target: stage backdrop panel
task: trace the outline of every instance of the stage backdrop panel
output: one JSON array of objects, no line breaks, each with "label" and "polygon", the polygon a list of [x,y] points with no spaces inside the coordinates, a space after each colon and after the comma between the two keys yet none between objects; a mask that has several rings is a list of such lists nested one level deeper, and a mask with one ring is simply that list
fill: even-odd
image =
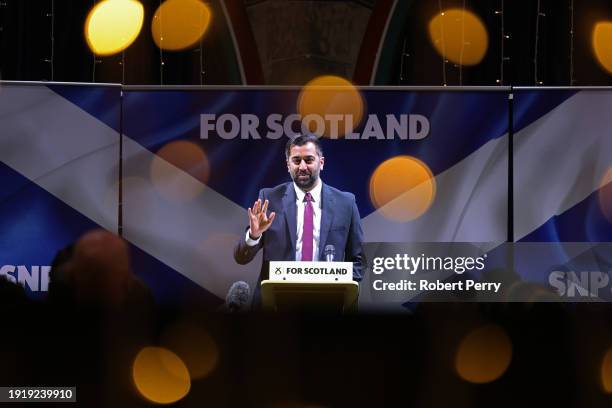
[{"label": "stage backdrop panel", "polygon": [[58,250],[73,242],[87,230],[101,227],[116,232],[118,227],[118,181],[119,157],[120,86],[85,86],[30,84],[3,82],[0,87],[0,222],[0,274],[22,283],[30,295],[37,297],[47,290],[49,269],[53,258]]},{"label": "stage backdrop panel", "polygon": [[[123,183],[123,235],[139,249],[139,267],[152,275],[162,265],[165,272],[159,280],[152,276],[148,283],[158,287],[155,292],[176,296],[178,292],[170,290],[173,280],[195,282],[220,302],[233,282],[243,280],[254,286],[261,267],[260,257],[245,266],[236,265],[232,255],[234,245],[245,232],[247,224],[246,208],[252,205],[260,189],[289,181],[284,150],[289,136],[301,131],[298,113],[299,88],[213,88],[193,90],[128,87],[124,90]],[[493,247],[507,239],[508,163],[508,89],[415,90],[362,88],[360,93],[364,103],[363,119],[357,127],[339,139],[322,138],[326,163],[321,179],[336,188],[354,193],[363,223],[366,242],[488,242]],[[405,222],[390,218],[371,201],[370,183],[372,175],[382,162],[403,155],[413,156],[427,165],[435,178],[436,192],[430,208],[418,219]]]},{"label": "stage backdrop panel", "polygon": [[[612,179],[612,123],[609,116],[612,111],[612,91],[601,89],[584,90],[562,89],[544,91],[526,88],[515,90],[514,119],[514,183],[516,259],[516,269],[521,276],[549,287],[558,287],[561,279],[565,293],[567,279],[573,279],[579,287],[589,290],[591,278],[609,280],[612,260],[609,249],[612,238],[612,197],[610,183]],[[592,294],[610,300],[609,283],[605,292]]]}]

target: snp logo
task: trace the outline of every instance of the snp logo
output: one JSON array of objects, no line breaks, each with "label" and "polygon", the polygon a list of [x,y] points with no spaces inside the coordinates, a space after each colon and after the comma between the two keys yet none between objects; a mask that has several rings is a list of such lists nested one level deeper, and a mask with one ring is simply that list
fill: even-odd
[{"label": "snp logo", "polygon": [[[573,271],[552,271],[549,276],[549,284],[556,289],[559,296],[571,298],[589,297],[594,298],[600,297],[601,290],[609,286],[610,278],[606,273],[598,271],[584,271],[577,273]],[[610,293],[611,289],[607,288],[607,292]]]},{"label": "snp logo", "polygon": [[48,291],[50,266],[31,266],[29,270],[25,265],[21,265],[17,266],[13,265],[5,265],[0,268],[0,276],[5,276],[10,281],[21,284],[23,286],[30,289],[31,292]]}]

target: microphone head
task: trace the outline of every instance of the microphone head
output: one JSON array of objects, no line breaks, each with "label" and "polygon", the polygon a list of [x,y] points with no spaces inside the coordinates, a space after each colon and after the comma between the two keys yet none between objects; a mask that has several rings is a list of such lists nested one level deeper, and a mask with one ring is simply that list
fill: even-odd
[{"label": "microphone head", "polygon": [[334,245],[328,244],[330,245],[326,245],[324,251],[325,261],[328,262],[332,262],[334,261],[335,253],[335,249]]},{"label": "microphone head", "polygon": [[226,296],[226,304],[227,308],[231,311],[238,311],[244,308],[248,303],[249,298],[250,294],[250,288],[247,282],[241,281],[237,281],[232,284]]}]

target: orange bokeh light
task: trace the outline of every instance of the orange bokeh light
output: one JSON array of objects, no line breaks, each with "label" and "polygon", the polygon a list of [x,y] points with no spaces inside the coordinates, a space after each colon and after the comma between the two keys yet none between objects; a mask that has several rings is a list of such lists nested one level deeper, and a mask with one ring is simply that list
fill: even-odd
[{"label": "orange bokeh light", "polygon": [[310,132],[322,136],[332,138],[339,138],[353,131],[360,123],[364,115],[364,100],[358,89],[349,81],[341,77],[328,75],[315,78],[306,84],[301,91],[298,100],[297,109],[302,118],[306,122]]},{"label": "orange bokeh light", "polygon": [[455,363],[456,370],[459,376],[466,381],[473,383],[480,384],[491,382],[502,376],[509,366],[512,358],[512,344],[504,329],[496,325],[487,325],[474,330],[463,339],[457,351]]},{"label": "orange bokeh light", "polygon": [[371,177],[369,186],[371,202],[387,218],[398,221],[408,221],[416,219],[426,212],[433,202],[436,190],[435,179],[431,171],[425,163],[411,156],[397,156],[382,163],[378,166]]},{"label": "orange bokeh light", "polygon": [[158,47],[167,50],[175,51],[184,49],[194,45],[200,40],[206,31],[210,24],[211,18],[211,13],[209,8],[206,4],[199,0],[167,0],[159,6],[154,15],[151,27],[153,39]]},{"label": "orange bokeh light", "polygon": [[593,51],[597,60],[601,67],[609,73],[612,73],[612,22],[600,22],[595,24],[592,35],[592,43]]},{"label": "orange bokeh light", "polygon": [[448,9],[434,16],[429,23],[429,34],[431,42],[438,53],[444,58],[461,65],[475,65],[481,62],[485,55],[488,47],[488,34],[486,29],[480,18],[470,11],[459,9]]},{"label": "orange bokeh light", "polygon": [[607,350],[602,361],[601,370],[601,378],[603,390],[607,393],[612,393],[612,347]]},{"label": "orange bokeh light", "polygon": [[159,347],[144,347],[137,355],[133,363],[132,370],[132,375],[134,383],[139,393],[148,400],[156,403],[163,404],[173,403],[183,398],[189,392],[191,385],[190,377],[187,368],[181,359],[174,353],[167,349]]},{"label": "orange bokeh light", "polygon": [[[150,171],[151,181],[158,192],[167,198],[176,201],[188,201],[193,199],[204,190],[204,185],[208,180],[210,172],[210,167],[208,159],[202,148],[193,142],[185,141],[175,141],[167,144],[158,151],[151,163]],[[177,168],[183,171],[181,172],[177,171]]]}]

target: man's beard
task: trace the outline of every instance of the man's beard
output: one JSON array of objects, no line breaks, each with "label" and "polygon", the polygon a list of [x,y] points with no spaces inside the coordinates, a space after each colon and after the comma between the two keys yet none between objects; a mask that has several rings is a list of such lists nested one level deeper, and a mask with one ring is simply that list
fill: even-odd
[{"label": "man's beard", "polygon": [[[312,188],[315,184],[316,183],[318,178],[318,174],[310,173],[302,173],[296,172],[294,178],[293,176],[293,180],[297,186],[303,190],[308,190]],[[301,178],[299,176],[301,175],[306,175],[309,177],[305,178]]]}]

